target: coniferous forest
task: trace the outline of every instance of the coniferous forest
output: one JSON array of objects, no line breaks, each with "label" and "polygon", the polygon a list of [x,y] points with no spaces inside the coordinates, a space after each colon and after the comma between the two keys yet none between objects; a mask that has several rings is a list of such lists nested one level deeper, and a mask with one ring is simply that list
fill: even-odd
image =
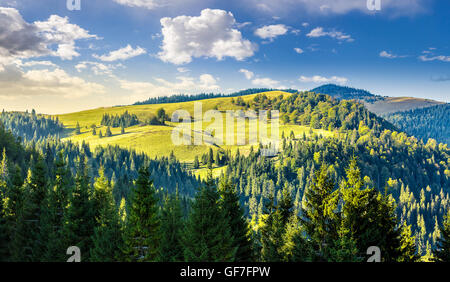
[{"label": "coniferous forest", "polygon": [[[210,167],[205,179],[194,176],[187,165],[178,161],[174,155],[152,159],[144,154],[116,146],[91,147],[87,144],[60,140],[59,135],[64,129],[57,119],[29,113],[2,113],[0,129],[0,261],[67,261],[66,249],[70,246],[80,247],[82,261],[244,262],[360,262],[368,260],[367,249],[372,246],[379,247],[383,262],[449,261],[450,206],[450,151],[446,144],[430,139],[425,141],[400,131],[389,122],[367,111],[364,106],[354,101],[338,101],[326,95],[303,92],[274,98],[258,95],[248,102],[233,99],[233,103],[247,109],[279,109],[284,124],[297,124],[334,131],[339,138],[322,136],[314,132],[310,134],[282,136],[282,148],[277,156],[268,158],[261,154],[262,145],[251,147],[249,154],[224,152],[215,156],[212,149],[195,159],[194,168],[202,163]],[[134,118],[128,112],[121,116],[103,116],[109,126],[130,126]],[[225,167],[220,176],[213,176],[212,167]]]}]

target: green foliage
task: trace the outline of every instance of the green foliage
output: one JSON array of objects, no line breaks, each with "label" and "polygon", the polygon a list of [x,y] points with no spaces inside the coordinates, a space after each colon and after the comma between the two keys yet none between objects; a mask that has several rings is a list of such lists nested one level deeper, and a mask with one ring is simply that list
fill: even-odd
[{"label": "green foliage", "polygon": [[161,222],[161,233],[162,235],[159,250],[158,261],[167,262],[178,262],[184,260],[182,238],[184,226],[184,222],[182,213],[182,209],[178,193],[175,195],[166,195],[165,201],[162,209]]},{"label": "green foliage", "polygon": [[93,204],[94,202],[95,222],[96,222],[92,239],[93,243],[93,247],[90,251],[90,261],[99,262],[109,262],[121,260],[122,255],[123,243],[122,232],[118,214],[114,200],[111,187],[104,173],[104,168],[99,168],[99,176],[94,183]]},{"label": "green foliage", "polygon": [[135,114],[129,114],[126,110],[123,114],[119,115],[115,115],[113,116],[108,114],[104,114],[101,120],[101,125],[114,127],[112,128],[120,127],[124,128],[139,124],[139,120]]},{"label": "green foliage", "polygon": [[389,114],[384,116],[387,120],[391,122],[401,130],[411,135],[424,140],[426,143],[430,137],[439,142],[450,144],[450,104],[448,104],[438,105],[430,107],[421,108],[408,111]]},{"label": "green foliage", "polygon": [[83,261],[89,260],[89,251],[92,247],[92,237],[94,230],[94,215],[93,204],[91,200],[91,191],[89,183],[89,179],[88,170],[84,155],[81,155],[78,161],[78,165],[75,180],[75,185],[68,200],[68,205],[66,213],[64,215],[63,236],[63,240],[66,246],[76,246],[80,248]]},{"label": "green foliage", "polygon": [[194,262],[202,262],[206,261],[215,262],[227,262],[234,261],[237,248],[233,244],[234,238],[232,237],[228,219],[226,218],[225,213],[219,206],[219,194],[213,182],[211,172],[208,174],[208,182],[198,191],[185,227],[183,240],[185,261]]},{"label": "green foliage", "polygon": [[127,216],[125,240],[125,259],[128,261],[155,261],[158,254],[158,248],[160,240],[160,219],[158,213],[158,201],[155,194],[155,189],[151,179],[148,167],[142,167],[139,171],[139,175],[134,189],[132,192]]},{"label": "green foliage", "polygon": [[225,217],[228,218],[231,234],[233,238],[233,246],[237,248],[235,259],[236,262],[249,262],[253,260],[253,253],[252,246],[253,244],[250,237],[249,238],[250,232],[249,227],[245,217],[244,211],[240,204],[239,198],[234,187],[229,179],[223,176],[219,184],[219,190],[220,198],[219,203],[220,207],[225,214]]},{"label": "green foliage", "polygon": [[434,251],[433,253],[434,257],[434,260],[440,262],[450,262],[450,212],[449,210],[441,227],[440,228],[441,237],[438,240],[437,247]]}]

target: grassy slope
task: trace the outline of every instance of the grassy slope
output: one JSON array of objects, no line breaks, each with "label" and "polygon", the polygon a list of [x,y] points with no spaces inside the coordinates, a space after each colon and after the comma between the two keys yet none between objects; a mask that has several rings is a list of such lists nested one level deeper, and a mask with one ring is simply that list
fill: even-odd
[{"label": "grassy slope", "polygon": [[[173,151],[176,157],[184,162],[192,162],[196,155],[201,155],[209,150],[210,145],[181,145],[177,146],[172,143],[171,134],[175,124],[168,122],[166,126],[161,126],[139,125],[127,128],[125,134],[120,134],[120,128],[110,128],[114,136],[101,138],[92,135],[91,125],[95,124],[97,128],[97,133],[101,130],[105,134],[106,127],[99,126],[103,114],[120,114],[127,110],[131,113],[136,114],[140,120],[147,120],[150,116],[154,115],[159,108],[164,108],[169,116],[176,110],[181,109],[187,110],[193,115],[194,102],[184,102],[180,103],[130,106],[101,108],[58,116],[59,120],[68,128],[67,134],[63,140],[70,140],[79,142],[83,140],[93,146],[118,145],[124,148],[130,148],[147,154],[151,157],[167,156]],[[237,110],[239,107],[231,103],[231,98],[224,97],[205,100],[201,101],[204,112],[216,108],[219,110]],[[280,124],[280,136],[283,132],[287,137],[292,130],[297,137],[310,133],[310,128],[305,126],[293,125],[286,125]],[[250,150],[250,145],[238,146],[232,146],[222,145],[220,146],[211,146],[215,150],[221,148],[227,150],[236,151],[238,147],[241,153],[246,153]],[[291,95],[290,93],[274,91],[264,93],[269,97],[273,97],[281,95]],[[324,130],[313,130],[313,132],[327,136],[334,134]],[[78,121],[81,128],[81,134],[77,135],[73,133]],[[256,94],[241,96],[246,101],[253,99]],[[203,122],[203,130],[209,125]],[[235,137],[237,135],[235,127]],[[248,126],[246,130],[248,135]]]},{"label": "grassy slope", "polygon": [[377,101],[373,103],[364,103],[367,108],[374,113],[379,114],[384,114],[396,112],[412,110],[412,109],[428,107],[440,104],[443,104],[443,102],[432,100],[419,98],[407,97],[387,97],[383,100]]}]

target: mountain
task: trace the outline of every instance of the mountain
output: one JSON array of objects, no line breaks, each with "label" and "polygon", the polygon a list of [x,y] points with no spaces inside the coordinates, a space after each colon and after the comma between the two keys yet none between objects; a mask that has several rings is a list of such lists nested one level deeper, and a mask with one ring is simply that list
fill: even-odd
[{"label": "mountain", "polygon": [[397,112],[413,110],[413,109],[429,107],[445,103],[443,102],[427,99],[411,97],[387,97],[373,94],[365,90],[332,84],[328,84],[309,90],[312,92],[326,94],[338,99],[355,99],[361,102],[372,112],[376,114],[387,114]]},{"label": "mountain", "polygon": [[443,143],[450,144],[450,103],[438,105],[401,112],[383,115],[384,118],[392,123],[401,130],[409,134],[422,139],[426,142],[431,138]]}]

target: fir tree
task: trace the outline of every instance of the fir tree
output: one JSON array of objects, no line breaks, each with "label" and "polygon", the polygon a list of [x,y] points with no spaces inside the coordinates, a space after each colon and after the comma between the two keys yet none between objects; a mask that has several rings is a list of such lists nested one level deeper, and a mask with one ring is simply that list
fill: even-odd
[{"label": "fir tree", "polygon": [[131,261],[153,261],[157,258],[160,239],[160,219],[158,213],[158,201],[155,194],[155,188],[151,179],[148,167],[141,167],[135,188],[132,192],[127,218],[125,245],[125,252],[126,260]]},{"label": "fir tree", "polygon": [[420,258],[420,257],[417,253],[417,249],[415,244],[416,238],[416,236],[412,236],[411,227],[411,226],[406,224],[406,222],[404,222],[401,228],[401,239],[400,256],[398,259],[399,262],[417,262]]},{"label": "fir tree", "polygon": [[228,218],[232,236],[234,237],[233,246],[238,248],[237,249],[235,257],[235,261],[240,262],[248,262],[253,260],[252,242],[251,242],[249,226],[244,216],[244,211],[241,207],[237,193],[230,180],[223,176],[219,184],[220,206],[225,213],[226,218]]},{"label": "fir tree", "polygon": [[211,169],[208,174],[208,179],[206,184],[197,192],[184,232],[183,244],[184,246],[184,257],[186,261],[193,262],[225,262],[234,261],[237,248],[233,246],[234,239],[232,236],[228,220],[222,210],[218,205],[219,199],[219,195],[212,178]]},{"label": "fir tree", "polygon": [[184,225],[181,207],[181,204],[179,200],[178,191],[175,196],[171,195],[166,195],[165,202],[163,206],[161,218],[161,231],[162,235],[160,244],[158,260],[164,262],[172,262],[183,261],[184,259],[183,253],[182,236]]},{"label": "fir tree", "polygon": [[335,223],[327,212],[327,204],[330,198],[335,185],[333,181],[327,176],[327,167],[323,164],[319,171],[315,176],[312,185],[306,191],[306,198],[305,205],[302,209],[303,218],[301,218],[302,225],[304,226],[305,230],[311,241],[315,256],[313,260],[324,260],[325,247],[331,245],[331,242],[337,238],[337,234],[335,234]]},{"label": "fir tree", "polygon": [[90,199],[91,194],[89,182],[88,170],[84,155],[79,156],[77,171],[75,179],[75,186],[68,200],[68,207],[64,215],[63,238],[66,247],[72,246],[76,246],[80,248],[81,252],[82,261],[86,261],[89,260],[89,252],[92,246],[92,238],[94,227],[94,214],[91,200]]},{"label": "fir tree", "polygon": [[435,261],[442,262],[450,262],[450,209],[444,219],[443,225],[440,228],[441,237],[438,239],[437,246],[433,253],[434,259]]},{"label": "fir tree", "polygon": [[99,175],[94,184],[94,190],[93,197],[95,216],[96,225],[94,229],[94,234],[92,238],[93,243],[93,247],[90,251],[90,261],[99,262],[118,261],[121,257],[121,251],[123,247],[123,241],[121,232],[121,228],[118,215],[112,193],[112,189],[110,184],[104,174],[104,169],[102,166],[99,170]]}]

